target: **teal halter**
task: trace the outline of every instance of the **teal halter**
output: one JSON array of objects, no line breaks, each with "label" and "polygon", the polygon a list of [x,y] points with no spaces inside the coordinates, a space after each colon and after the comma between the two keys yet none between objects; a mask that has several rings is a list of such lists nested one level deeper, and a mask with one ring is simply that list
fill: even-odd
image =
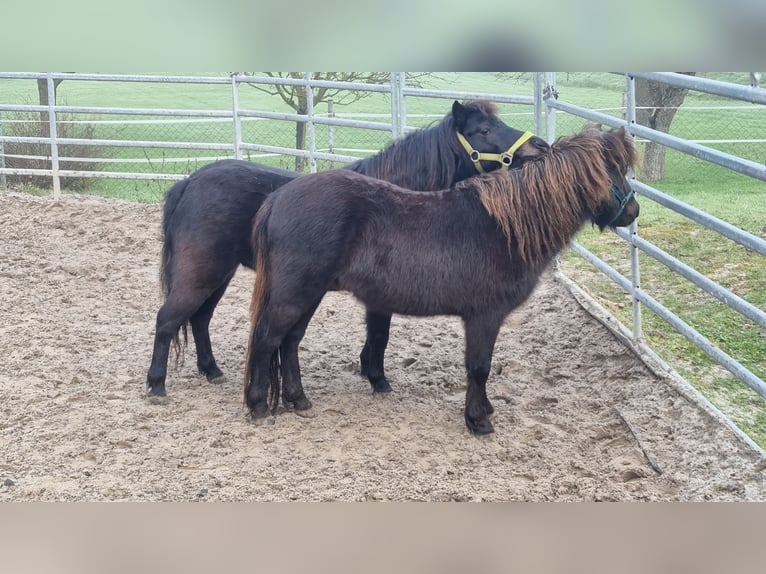
[{"label": "teal halter", "polygon": [[633,188],[629,186],[629,191],[623,195],[622,191],[613,183],[610,188],[613,195],[620,203],[619,209],[612,219],[607,223],[607,226],[611,225],[623,212],[627,204],[633,196],[634,194]]}]

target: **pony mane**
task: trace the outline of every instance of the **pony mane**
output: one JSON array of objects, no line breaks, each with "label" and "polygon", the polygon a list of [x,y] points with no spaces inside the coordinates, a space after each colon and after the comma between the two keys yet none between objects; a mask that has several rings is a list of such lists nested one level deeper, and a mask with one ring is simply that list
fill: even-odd
[{"label": "pony mane", "polygon": [[520,257],[528,264],[545,261],[549,255],[564,248],[587,214],[595,214],[601,206],[611,198],[611,186],[614,176],[625,177],[629,169],[635,166],[637,155],[631,138],[623,133],[603,132],[589,126],[577,135],[559,137],[541,158],[525,163],[519,170],[498,170],[460,182],[454,189],[472,189],[477,193],[482,204],[490,216],[495,219],[508,241],[509,252],[515,240]]},{"label": "pony mane", "polygon": [[[388,181],[404,188],[419,191],[427,191],[443,189],[449,187],[455,179],[459,163],[456,158],[464,152],[456,137],[453,116],[449,112],[440,122],[432,126],[416,130],[393,142],[381,152],[373,156],[350,163],[346,168],[374,178]],[[484,117],[497,118],[497,108],[491,101],[477,100],[464,105],[471,112],[480,112]]]}]

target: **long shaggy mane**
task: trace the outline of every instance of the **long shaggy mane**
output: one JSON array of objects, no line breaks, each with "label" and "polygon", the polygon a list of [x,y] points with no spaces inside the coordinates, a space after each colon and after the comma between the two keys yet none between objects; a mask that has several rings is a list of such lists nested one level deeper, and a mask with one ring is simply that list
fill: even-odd
[{"label": "long shaggy mane", "polygon": [[583,215],[594,214],[611,199],[611,184],[619,177],[625,177],[629,169],[635,166],[637,155],[632,139],[623,129],[602,132],[600,128],[588,127],[577,135],[559,137],[541,158],[526,163],[518,170],[499,170],[463,181],[457,185],[456,189],[473,189],[478,195],[484,208],[496,221],[508,240],[509,250],[515,241],[521,258],[528,264],[545,259],[548,254],[563,249],[576,228],[582,223]]}]

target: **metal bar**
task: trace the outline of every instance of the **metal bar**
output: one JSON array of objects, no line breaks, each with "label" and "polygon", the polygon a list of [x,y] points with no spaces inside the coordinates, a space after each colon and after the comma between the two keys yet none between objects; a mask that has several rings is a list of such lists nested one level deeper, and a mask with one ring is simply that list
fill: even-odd
[{"label": "metal bar", "polygon": [[544,72],[544,81],[543,96],[546,107],[545,111],[546,119],[546,139],[548,143],[552,143],[555,139],[556,129],[556,115],[552,105],[557,97],[556,86],[556,72]]},{"label": "metal bar", "polygon": [[[381,93],[390,93],[390,85],[384,84],[375,84],[356,82],[344,82],[324,80],[316,80],[312,79],[308,85],[317,88],[344,89],[366,91]],[[240,83],[248,83],[274,85],[292,85],[303,86],[307,85],[305,78],[274,78],[262,76],[240,76]]]},{"label": "metal bar", "polygon": [[390,102],[391,124],[392,127],[391,132],[392,139],[395,140],[399,138],[402,134],[399,108],[401,88],[398,85],[398,77],[396,72],[390,72],[391,95]]},{"label": "metal bar", "polygon": [[625,277],[615,269],[574,240],[570,242],[570,248],[575,252],[591,263],[611,279],[629,294],[631,291],[631,281]]},{"label": "metal bar", "polygon": [[238,73],[231,73],[232,102],[233,138],[233,147],[235,159],[242,160],[242,155],[240,145],[242,141],[241,126],[241,121],[239,115],[239,109],[240,105],[239,98],[239,85],[237,79]]},{"label": "metal bar", "polygon": [[[131,179],[150,180],[154,179],[163,180],[180,180],[188,176],[184,174],[162,174],[140,173],[116,172],[94,171],[66,170],[59,170],[58,175],[62,177],[93,178],[120,179]],[[9,174],[22,175],[51,176],[53,170],[37,169],[6,168],[5,172]]]},{"label": "metal bar", "polygon": [[637,124],[629,125],[625,120],[562,102],[548,100],[549,106],[595,122],[604,124],[614,127],[626,126],[630,133],[661,144],[665,146],[698,158],[727,168],[761,180],[766,181],[766,165],[764,165],[704,146],[655,130]]},{"label": "metal bar", "polygon": [[533,97],[534,101],[534,133],[540,137],[542,133],[543,104],[543,76],[541,72],[533,72],[533,87],[534,93]]},{"label": "metal bar", "polygon": [[[231,151],[232,147],[230,143],[208,143],[186,142],[146,141],[113,140],[97,139],[66,138],[62,138],[57,141],[61,145],[88,145],[93,146],[116,147],[157,148],[173,148],[182,149],[221,150]],[[32,143],[50,143],[50,138],[28,137],[4,137],[3,141],[9,142]]]},{"label": "metal bar", "polygon": [[403,137],[407,132],[407,108],[405,91],[406,89],[406,76],[405,72],[398,72],[399,78],[400,93],[399,94],[399,121],[400,119],[399,127],[400,133]]},{"label": "metal bar", "polygon": [[[330,125],[328,128],[328,147],[330,154],[334,153],[334,126]],[[327,99],[328,118],[335,118],[334,106],[334,102],[332,98]],[[334,168],[334,163],[330,163],[330,168]]]},{"label": "metal bar", "polygon": [[[647,307],[720,365],[729,371],[761,396],[766,399],[766,383],[734,359],[717,347],[710,341],[640,288],[635,291],[638,299]],[[602,260],[573,240],[570,247],[607,275],[627,292],[631,291],[631,285],[628,279],[623,276]]]},{"label": "metal bar", "polygon": [[710,279],[663,250],[642,238],[633,235],[623,230],[616,229],[615,233],[674,272],[683,277],[731,308],[743,315],[762,327],[766,327],[766,313]]},{"label": "metal bar", "polygon": [[726,82],[671,72],[626,72],[632,76],[659,82],[710,94],[743,100],[753,103],[766,104],[766,89],[755,86],[742,86]]},{"label": "metal bar", "polygon": [[710,341],[642,290],[639,289],[637,293],[640,300],[652,311],[668,323],[678,332],[686,338],[720,365],[729,371],[737,378],[746,384],[762,397],[766,399],[766,383],[726,353],[721,350]]},{"label": "metal bar", "polygon": [[551,108],[557,109],[583,118],[594,122],[599,123],[613,127],[627,126],[627,122],[621,118],[613,116],[557,100],[550,97],[546,99],[547,105]]},{"label": "metal bar", "polygon": [[[329,125],[341,127],[349,127],[373,129],[383,131],[392,131],[392,123],[373,122],[354,120],[349,120],[338,118],[324,118],[320,116],[315,116],[313,120],[315,124]],[[267,119],[290,121],[301,121],[306,122],[308,118],[304,115],[281,113],[244,110],[240,110],[240,117],[253,117]]]},{"label": "metal bar", "polygon": [[[267,152],[286,155],[294,156],[309,157],[307,150],[297,150],[293,148],[287,148],[281,147],[247,143],[243,143],[241,147],[244,149]],[[329,161],[342,162],[346,163],[360,159],[358,156],[349,156],[319,152],[318,151],[314,154],[317,159]]]},{"label": "metal bar", "polygon": [[57,131],[55,111],[55,102],[56,98],[54,81],[52,76],[49,72],[47,79],[48,101],[48,114],[51,158],[53,189],[53,196],[55,201],[59,200],[61,192],[61,187],[59,173],[58,146],[57,139]]},{"label": "metal bar", "polygon": [[[642,326],[641,303],[636,296],[637,289],[640,288],[640,264],[638,248],[635,243],[630,242],[631,284],[632,324],[632,333],[634,341],[639,342],[642,338]],[[625,107],[625,119],[630,126],[636,124],[636,113],[635,82],[633,76],[626,76]],[[638,238],[638,225],[636,219],[631,224],[629,229],[631,238]],[[631,180],[631,184],[635,183],[635,174],[632,174]]]},{"label": "metal bar", "polygon": [[741,245],[758,253],[766,256],[766,241],[724,221],[672,197],[642,182],[636,181],[632,186],[641,193],[642,197],[646,197],[702,225],[707,228],[719,233]]},{"label": "metal bar", "polygon": [[0,111],[0,189],[7,190],[7,181],[5,172],[3,171],[6,167],[5,160],[5,156],[4,143],[2,139],[3,131],[2,113]]},{"label": "metal bar", "polygon": [[307,109],[307,117],[308,139],[309,165],[310,173],[316,173],[317,169],[315,153],[316,149],[314,115],[314,106],[313,89],[310,84],[313,73],[311,72],[305,72]]},{"label": "metal bar", "polygon": [[[82,114],[130,115],[177,117],[175,116],[226,118],[232,118],[232,112],[223,110],[177,109],[168,109],[128,108],[82,106],[64,106],[56,106],[56,111],[65,113]],[[16,111],[39,112],[48,112],[49,106],[0,104],[0,111]]]},{"label": "metal bar", "polygon": [[748,160],[695,143],[655,130],[636,124],[629,128],[630,133],[661,144],[665,146],[709,162],[761,180],[766,182],[766,165]]},{"label": "metal bar", "polygon": [[174,76],[130,75],[104,74],[66,73],[52,73],[8,72],[0,72],[0,79],[43,79],[49,76],[54,80],[59,79],[63,80],[70,79],[85,81],[105,81],[128,82],[169,83],[192,84],[229,84],[229,77],[208,77]]},{"label": "metal bar", "polygon": [[446,91],[416,88],[404,88],[402,93],[406,96],[425,97],[445,99],[470,100],[491,98],[494,102],[501,103],[534,105],[534,98],[530,96],[516,95],[490,94],[478,92],[451,91],[445,90]]}]

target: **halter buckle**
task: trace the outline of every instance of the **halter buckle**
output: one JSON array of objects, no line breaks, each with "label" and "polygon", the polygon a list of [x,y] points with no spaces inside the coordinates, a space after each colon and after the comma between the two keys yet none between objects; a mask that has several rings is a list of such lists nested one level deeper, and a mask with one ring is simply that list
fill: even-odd
[{"label": "halter buckle", "polygon": [[506,168],[510,169],[514,156],[514,152],[520,148],[522,144],[534,135],[530,132],[524,132],[508,150],[500,154],[490,153],[481,153],[473,148],[463,134],[458,131],[456,133],[459,141],[468,154],[478,173],[485,173],[481,165],[481,161],[494,161],[499,163]]}]

